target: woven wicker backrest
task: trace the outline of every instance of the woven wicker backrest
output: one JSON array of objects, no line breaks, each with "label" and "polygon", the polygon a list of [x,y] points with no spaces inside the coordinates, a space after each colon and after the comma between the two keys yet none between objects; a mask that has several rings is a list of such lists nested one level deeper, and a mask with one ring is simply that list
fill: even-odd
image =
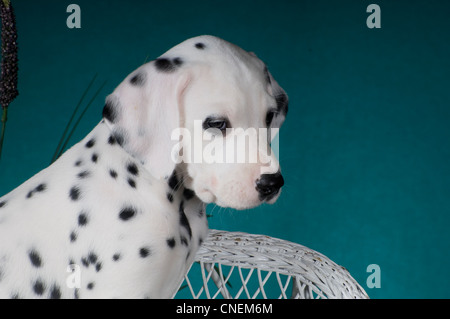
[{"label": "woven wicker backrest", "polygon": [[197,298],[253,299],[258,298],[271,299],[280,298],[284,299],[289,298],[307,299],[314,298],[369,298],[363,288],[354,280],[346,269],[338,265],[322,254],[298,244],[268,236],[226,231],[210,230],[209,236],[200,249],[196,256],[196,261],[192,266],[185,279],[176,297],[191,298]]}]

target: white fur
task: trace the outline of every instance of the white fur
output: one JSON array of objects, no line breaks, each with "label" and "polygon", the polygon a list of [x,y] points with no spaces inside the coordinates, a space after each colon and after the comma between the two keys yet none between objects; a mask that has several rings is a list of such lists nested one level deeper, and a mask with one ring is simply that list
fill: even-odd
[{"label": "white fur", "polygon": [[[158,70],[153,60],[130,73],[107,99],[114,112],[113,120],[107,116],[80,142],[67,151],[60,159],[0,199],[0,298],[34,298],[38,297],[85,298],[165,298],[173,296],[194,259],[196,251],[208,233],[204,204],[210,202],[239,209],[253,207],[261,203],[254,183],[263,172],[274,173],[280,169],[274,157],[258,150],[260,157],[271,156],[275,165],[267,169],[261,162],[241,164],[174,163],[169,156],[176,142],[170,139],[172,130],[182,127],[192,131],[194,121],[204,119],[211,114],[227,116],[233,127],[254,128],[264,127],[267,110],[276,107],[276,95],[284,92],[265,69],[265,65],[253,54],[212,36],[203,36],[187,40],[168,51],[162,57],[171,61],[178,57],[181,62],[169,71]],[[120,216],[124,207],[133,207],[135,214],[124,221]],[[279,128],[284,119],[284,114],[278,114],[272,123]],[[145,74],[143,83],[132,84],[132,79],[138,74]],[[78,288],[71,287],[70,283],[78,274],[81,280]],[[70,263],[79,266],[80,273],[67,272]],[[169,185],[174,171],[176,169],[178,185]],[[88,217],[86,225],[79,225],[80,213]],[[192,198],[182,194],[191,188],[196,194]],[[198,43],[203,43],[203,48],[194,47]],[[128,169],[130,163],[135,169]],[[268,140],[261,144],[267,146]]]}]

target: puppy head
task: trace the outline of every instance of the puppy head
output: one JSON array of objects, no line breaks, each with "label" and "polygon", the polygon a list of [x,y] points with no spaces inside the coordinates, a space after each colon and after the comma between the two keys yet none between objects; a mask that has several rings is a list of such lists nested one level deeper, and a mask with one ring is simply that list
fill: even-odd
[{"label": "puppy head", "polygon": [[187,40],[173,48],[157,59],[142,66],[128,76],[107,99],[103,114],[117,139],[125,150],[140,160],[155,177],[162,178],[170,176],[176,166],[181,170],[185,186],[193,190],[200,199],[207,203],[213,202],[221,206],[242,209],[256,206],[263,202],[272,203],[278,198],[283,181],[278,162],[269,145],[286,117],[288,96],[272,77],[265,65],[255,54],[247,52],[228,42],[211,36],[202,36]]}]

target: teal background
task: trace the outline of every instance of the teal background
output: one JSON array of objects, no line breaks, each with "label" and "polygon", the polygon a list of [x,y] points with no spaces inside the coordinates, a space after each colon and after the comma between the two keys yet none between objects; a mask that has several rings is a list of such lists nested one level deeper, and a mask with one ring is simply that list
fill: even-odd
[{"label": "teal background", "polygon": [[[16,11],[20,53],[19,96],[10,106],[3,156],[0,162],[0,194],[5,194],[48,165],[65,126],[82,93],[96,72],[99,76],[86,101],[104,80],[108,82],[81,122],[71,142],[75,143],[89,132],[100,119],[104,99],[125,76],[145,61],[153,59],[186,38],[203,34],[214,34],[255,53],[267,63],[273,75],[290,96],[290,111],[281,132],[280,159],[286,183],[278,203],[243,212],[210,206],[212,228],[264,234],[297,242],[323,253],[339,264],[345,266],[373,298],[449,298],[450,244],[449,232],[450,216],[450,60],[449,21],[450,1],[247,1],[115,1],[60,0],[38,1],[12,0]],[[73,2],[81,6],[81,29],[68,29],[66,7]],[[368,29],[366,7],[373,2],[381,6],[381,29]],[[381,288],[368,289],[366,267],[377,263],[381,269]]]}]

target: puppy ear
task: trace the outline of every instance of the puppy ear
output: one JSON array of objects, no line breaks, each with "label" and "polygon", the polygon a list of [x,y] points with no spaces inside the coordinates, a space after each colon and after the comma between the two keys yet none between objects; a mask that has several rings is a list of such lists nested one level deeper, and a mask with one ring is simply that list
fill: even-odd
[{"label": "puppy ear", "polygon": [[186,69],[181,68],[182,61],[178,58],[172,59],[160,58],[142,66],[127,76],[121,84],[107,97],[103,113],[103,117],[112,131],[113,140],[122,146],[127,152],[138,160],[157,178],[169,177],[177,164],[171,158],[171,151],[178,141],[171,141],[171,134],[174,129],[184,126],[181,122],[183,105],[183,94],[189,83],[189,76]]},{"label": "puppy ear", "polygon": [[276,100],[277,107],[277,111],[272,121],[271,127],[280,128],[284,121],[288,111],[288,106],[289,100],[287,95],[283,88],[277,83],[270,73],[266,67],[264,72],[266,76],[266,81],[268,82],[269,92]]}]

